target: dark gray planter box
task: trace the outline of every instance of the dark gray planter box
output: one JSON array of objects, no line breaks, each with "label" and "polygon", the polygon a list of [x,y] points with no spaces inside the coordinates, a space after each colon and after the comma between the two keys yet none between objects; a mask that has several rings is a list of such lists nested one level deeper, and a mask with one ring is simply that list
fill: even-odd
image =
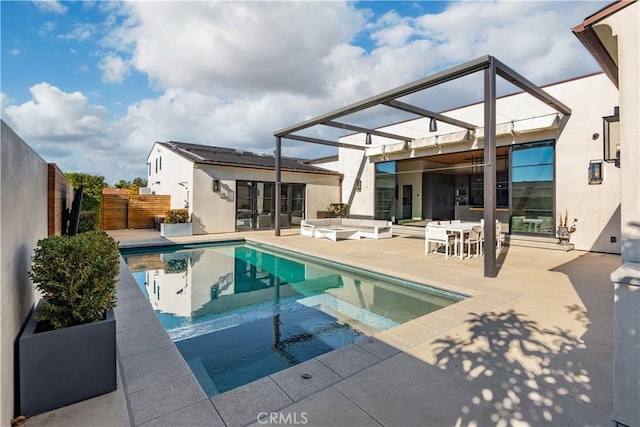
[{"label": "dark gray planter box", "polygon": [[116,323],[113,310],[109,311],[105,320],[61,329],[35,333],[37,322],[36,318],[37,306],[19,339],[18,350],[19,378],[19,394],[21,415],[31,416],[113,391],[117,388],[116,365]]}]

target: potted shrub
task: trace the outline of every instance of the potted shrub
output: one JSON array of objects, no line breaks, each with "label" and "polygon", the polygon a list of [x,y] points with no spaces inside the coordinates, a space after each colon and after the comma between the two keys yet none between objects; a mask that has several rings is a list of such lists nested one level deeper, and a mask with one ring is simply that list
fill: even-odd
[{"label": "potted shrub", "polygon": [[332,203],[327,206],[327,210],[329,211],[331,217],[338,218],[344,218],[348,217],[349,213],[349,205],[344,203]]},{"label": "potted shrub", "polygon": [[161,237],[170,237],[189,236],[193,234],[188,209],[170,209],[166,215],[163,223],[161,223]]},{"label": "potted shrub", "polygon": [[44,412],[115,390],[116,386],[116,326],[113,312],[116,302],[115,292],[120,258],[117,243],[103,231],[92,231],[71,236],[51,236],[39,241],[35,250],[29,275],[42,297],[23,330],[18,343],[19,394],[21,414],[28,416]]}]

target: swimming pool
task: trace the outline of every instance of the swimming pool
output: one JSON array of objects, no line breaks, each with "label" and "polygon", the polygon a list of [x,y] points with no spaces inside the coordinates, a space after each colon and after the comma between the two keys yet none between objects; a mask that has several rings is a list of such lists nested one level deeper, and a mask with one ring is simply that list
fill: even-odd
[{"label": "swimming pool", "polygon": [[191,368],[206,393],[211,396],[224,392],[349,344],[364,335],[372,335],[466,298],[457,294],[266,246],[248,243],[190,245],[161,249],[123,250],[123,256],[142,291],[149,300],[161,322]]}]

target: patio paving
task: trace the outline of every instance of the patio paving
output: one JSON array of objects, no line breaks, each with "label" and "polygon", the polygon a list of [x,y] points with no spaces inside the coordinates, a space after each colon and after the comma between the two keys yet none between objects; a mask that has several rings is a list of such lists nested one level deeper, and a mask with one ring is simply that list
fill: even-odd
[{"label": "patio paving", "polygon": [[[613,306],[613,288],[608,275],[619,266],[620,256],[577,251],[565,252],[509,246],[500,253],[498,278],[483,278],[483,258],[445,260],[442,255],[424,255],[424,239],[408,236],[379,240],[346,240],[337,242],[300,236],[297,230],[284,230],[279,238],[272,231],[173,238],[178,243],[240,238],[271,245],[466,294],[471,298],[358,342],[208,400],[176,348],[158,328],[162,328],[127,270],[121,273],[117,309],[119,357],[122,384],[116,392],[28,419],[28,426],[81,425],[155,425],[159,426],[262,425],[270,416],[281,424],[332,425],[594,425],[611,426]],[[160,245],[169,243],[154,230],[124,230],[110,232],[123,246]],[[313,373],[312,381],[300,379],[301,370]]]}]

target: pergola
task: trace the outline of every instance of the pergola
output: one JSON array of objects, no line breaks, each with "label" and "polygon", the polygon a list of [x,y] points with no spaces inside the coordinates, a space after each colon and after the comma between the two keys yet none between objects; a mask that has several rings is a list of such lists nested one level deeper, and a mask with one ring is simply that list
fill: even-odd
[{"label": "pergola", "polygon": [[424,117],[432,118],[468,130],[475,131],[478,127],[451,117],[400,101],[398,99],[477,72],[484,72],[484,207],[484,229],[486,244],[484,263],[484,277],[497,277],[496,248],[496,191],[496,76],[499,76],[564,115],[571,115],[571,109],[492,56],[487,55],[433,74],[424,78],[374,96],[325,114],[274,132],[276,141],[275,154],[276,183],[275,226],[275,235],[280,237],[281,157],[281,142],[282,138],[316,144],[360,150],[365,150],[362,146],[300,135],[295,133],[320,125],[333,127],[408,142],[414,138],[376,130],[390,124],[386,123],[370,128],[339,122],[336,119],[382,105]]}]

